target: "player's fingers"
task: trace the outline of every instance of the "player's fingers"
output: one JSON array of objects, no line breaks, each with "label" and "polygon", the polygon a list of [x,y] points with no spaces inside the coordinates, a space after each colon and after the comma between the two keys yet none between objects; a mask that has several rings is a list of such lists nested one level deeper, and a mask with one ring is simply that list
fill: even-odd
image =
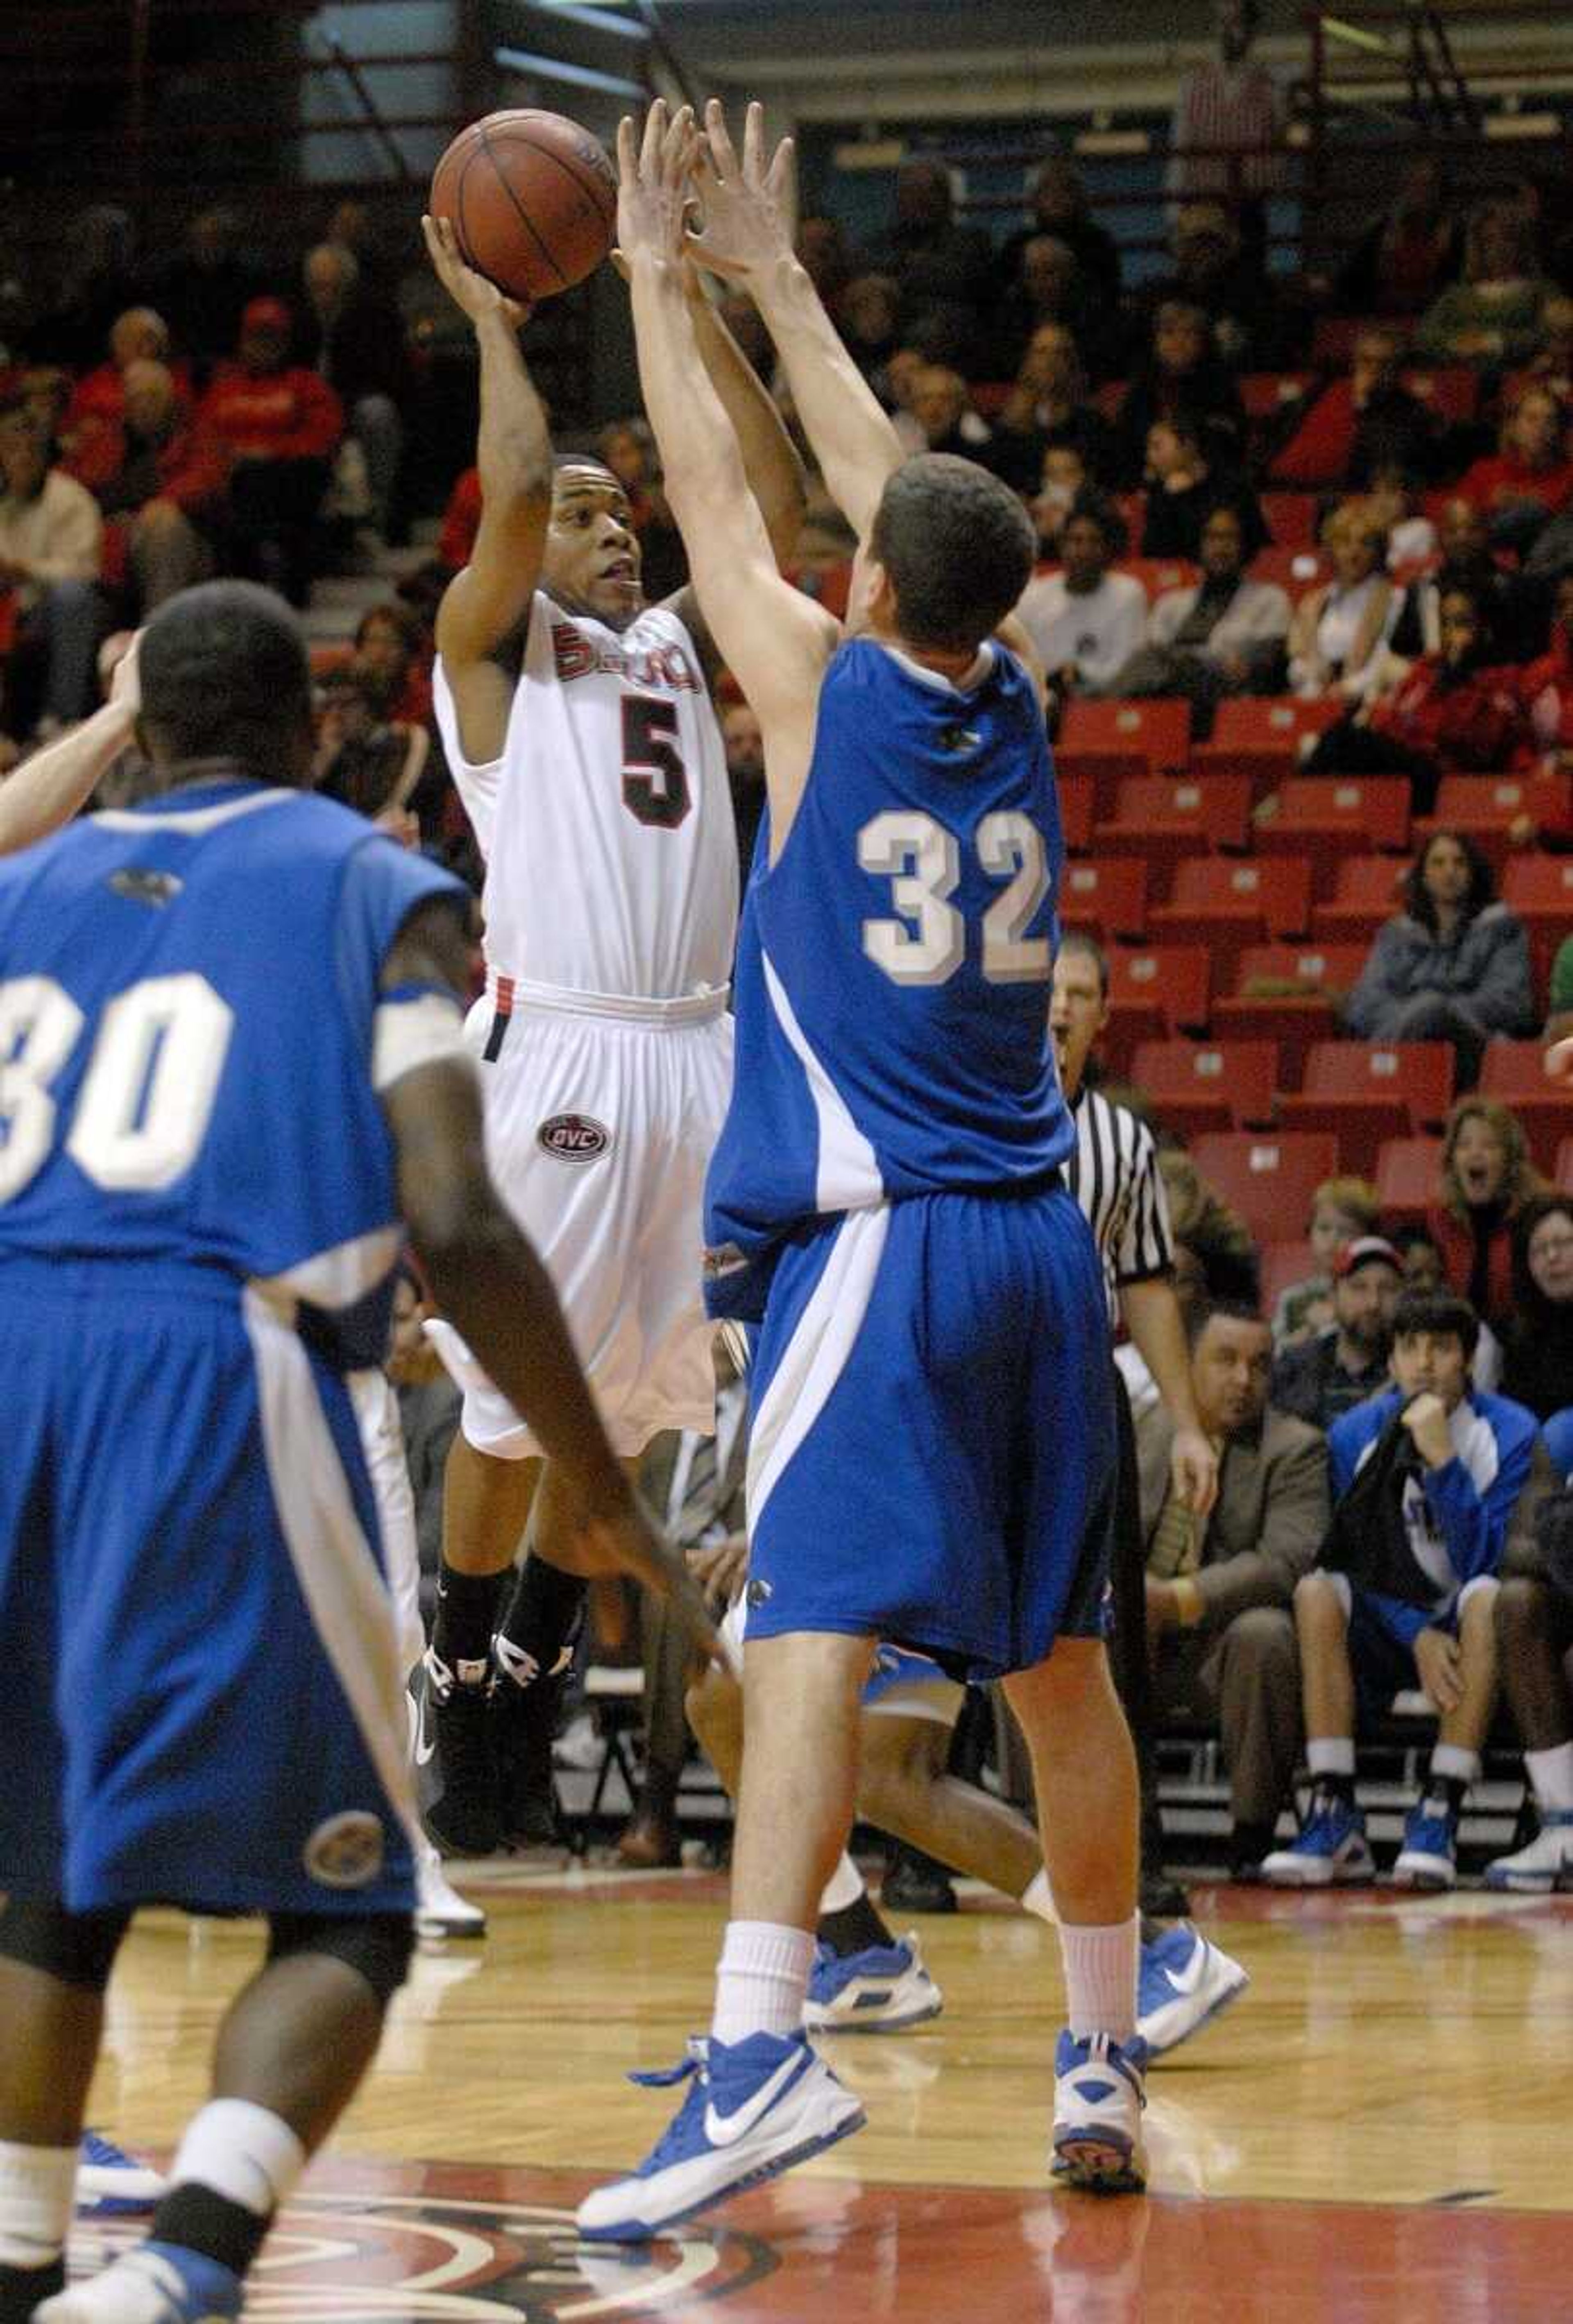
[{"label": "player's fingers", "polygon": [[693,115],[690,106],[683,106],[672,116],[662,142],[662,161],[663,183],[672,187],[679,185],[687,174],[693,137]]},{"label": "player's fingers", "polygon": [[705,128],[710,151],[718,177],[725,182],[736,180],[739,174],[737,159],[727,128],[724,108],[719,100],[712,97],[706,106]]},{"label": "player's fingers", "polygon": [[658,176],[662,146],[668,123],[668,109],[664,100],[657,98],[652,105],[646,116],[639,165],[641,181],[648,183],[655,181]]},{"label": "player's fingers", "polygon": [[790,209],[795,199],[795,142],[790,135],[781,141],[773,158],[765,180],[765,189],[778,203]]},{"label": "player's fingers", "polygon": [[616,135],[616,150],[621,187],[630,189],[636,181],[638,171],[638,134],[633,116],[625,115],[619,120]]},{"label": "player's fingers", "polygon": [[752,188],[762,186],[763,172],[763,114],[762,103],[750,101],[745,111],[743,161],[743,171],[745,183]]}]

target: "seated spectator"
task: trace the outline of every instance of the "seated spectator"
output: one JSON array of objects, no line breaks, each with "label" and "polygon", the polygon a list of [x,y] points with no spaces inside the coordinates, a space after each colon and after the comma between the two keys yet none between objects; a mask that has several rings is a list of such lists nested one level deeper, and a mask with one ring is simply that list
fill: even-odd
[{"label": "seated spectator", "polygon": [[1177,303],[1199,310],[1206,319],[1214,350],[1238,371],[1263,368],[1278,359],[1283,332],[1277,299],[1263,266],[1260,249],[1248,253],[1223,203],[1199,200],[1181,206],[1175,217],[1171,238],[1174,270],[1148,293],[1151,301]]},{"label": "seated spectator", "polygon": [[1463,281],[1444,290],[1425,313],[1414,340],[1414,354],[1420,360],[1440,364],[1464,364],[1501,368],[1526,364],[1539,352],[1543,339],[1543,308],[1554,287],[1539,275],[1528,222],[1514,206],[1495,199],[1482,204],[1472,216],[1467,233]]},{"label": "seated spectator", "polygon": [[1283,1289],[1272,1323],[1275,1353],[1298,1345],[1333,1324],[1333,1265],[1345,1244],[1376,1233],[1381,1213],[1374,1188],[1366,1181],[1353,1176],[1325,1180],[1313,1195],[1307,1233],[1317,1271],[1311,1277]]},{"label": "seated spectator", "polygon": [[1121,257],[1116,241],[1090,214],[1084,179],[1074,159],[1068,153],[1054,153],[1040,165],[1029,196],[1033,223],[1008,237],[999,254],[997,281],[1002,291],[1018,280],[1020,252],[1037,235],[1050,235],[1063,243],[1073,254],[1083,282],[1111,313],[1117,306],[1121,284]]},{"label": "seated spectator", "polygon": [[1325,1431],[1345,1412],[1382,1390],[1387,1382],[1392,1317],[1403,1287],[1402,1259],[1394,1246],[1377,1234],[1365,1234],[1346,1244],[1333,1261],[1332,1325],[1303,1343],[1282,1351],[1272,1367],[1272,1398],[1276,1407]]},{"label": "seated spectator", "polygon": [[244,244],[240,214],[232,208],[214,204],[196,213],[188,222],[179,253],[153,272],[152,286],[158,311],[167,318],[177,343],[190,357],[201,380],[235,346],[245,307],[264,287],[254,267],[242,254]]},{"label": "seated spectator", "polygon": [[[1448,1288],[1444,1255],[1431,1230],[1413,1223],[1393,1229],[1390,1238],[1402,1262],[1404,1292],[1438,1292]],[[1481,1319],[1476,1351],[1469,1368],[1472,1385],[1489,1393],[1502,1388],[1503,1347],[1489,1325]]]},{"label": "seated spectator", "polygon": [[116,470],[125,410],[125,376],[133,362],[150,361],[169,365],[181,403],[190,402],[190,383],[185,365],[171,363],[170,334],[162,318],[152,308],[137,307],[118,317],[109,335],[109,360],[87,374],[74,387],[59,429],[65,468],[95,493]]},{"label": "seated spectator", "polygon": [[295,362],[315,372],[334,391],[343,411],[346,435],[358,444],[365,461],[369,526],[378,535],[388,536],[404,439],[399,404],[407,384],[403,328],[395,306],[361,285],[357,258],[346,245],[326,241],[309,251],[302,263],[303,300],[292,351]]},{"label": "seated spectator", "polygon": [[1393,330],[1371,325],[1355,341],[1349,375],[1327,383],[1300,408],[1292,432],[1272,461],[1270,474],[1274,485],[1314,492],[1330,488],[1365,489],[1379,468],[1397,464],[1407,470],[1424,470],[1431,457],[1434,429],[1423,406],[1400,384],[1401,340]]},{"label": "seated spectator", "polygon": [[1498,455],[1475,462],[1457,484],[1457,493],[1485,514],[1492,540],[1517,549],[1528,545],[1550,516],[1559,513],[1573,499],[1573,461],[1568,457],[1566,413],[1556,397],[1550,390],[1535,386],[1526,391],[1503,421]]},{"label": "seated spectator", "polygon": [[1064,528],[1073,512],[1087,499],[1089,488],[1086,468],[1078,452],[1070,444],[1050,447],[1044,453],[1038,489],[1028,503],[1038,535],[1039,557],[1045,562],[1059,559]]},{"label": "seated spectator", "polygon": [[1066,243],[1049,234],[1032,236],[1021,249],[1017,273],[998,312],[993,372],[1001,377],[1016,372],[1035,332],[1045,327],[1056,327],[1070,332],[1080,352],[1088,375],[1098,382],[1112,375],[1114,314],[1083,281],[1074,254]]},{"label": "seated spectator", "polygon": [[[1573,574],[1572,570],[1560,577],[1555,586],[1553,618],[1547,653],[1524,667],[1519,676],[1519,693],[1529,719],[1536,755],[1548,770],[1554,770],[1573,761]],[[1532,830],[1514,836],[1533,836]]]},{"label": "seated spectator", "polygon": [[1245,574],[1246,550],[1241,517],[1234,506],[1219,503],[1207,515],[1198,543],[1202,578],[1198,585],[1161,594],[1151,609],[1145,643],[1118,674],[1111,689],[1117,696],[1184,696],[1209,706],[1230,694],[1276,691],[1282,681],[1284,642],[1290,628],[1291,610],[1288,595],[1277,585],[1250,580]]},{"label": "seated spectator", "polygon": [[1387,535],[1364,506],[1350,503],[1336,512],[1325,529],[1324,540],[1334,567],[1333,579],[1307,593],[1296,607],[1289,635],[1289,677],[1295,691],[1310,699],[1336,691],[1357,700],[1365,698],[1402,602],[1386,571]]},{"label": "seated spectator", "polygon": [[[51,463],[49,443],[24,401],[15,400],[0,413],[0,666],[5,694],[0,721],[18,742],[36,725],[45,736],[86,716],[96,702],[95,658],[105,623],[97,584],[101,566],[103,524],[98,508],[88,490]],[[28,664],[37,671],[36,687],[25,683]]]},{"label": "seated spectator", "polygon": [[1029,493],[1041,477],[1043,456],[1051,449],[1068,446],[1078,454],[1092,481],[1105,488],[1111,483],[1115,466],[1114,434],[1106,420],[1086,399],[1086,379],[1074,337],[1063,325],[1049,324],[1035,329],[1022,355],[1014,383],[996,420],[987,464],[1017,492]]},{"label": "seated spectator", "polygon": [[1232,1869],[1248,1877],[1271,1848],[1275,1822],[1291,1790],[1300,1744],[1293,1631],[1289,1609],[1296,1584],[1309,1569],[1328,1522],[1327,1447],[1318,1432],[1268,1407],[1271,1334],[1250,1306],[1203,1298],[1186,1313],[1192,1388],[1201,1425],[1219,1454],[1217,1497],[1209,1517],[1199,1522],[1171,1496],[1170,1458],[1174,1423],[1157,1401],[1137,1420],[1136,1442],[1156,1709],[1161,1716],[1198,1715],[1219,1720],[1230,1782]]},{"label": "seated spectator", "polygon": [[1067,695],[1106,691],[1143,638],[1147,616],[1146,595],[1133,576],[1111,573],[1110,510],[1099,500],[1086,500],[1069,513],[1060,538],[1063,571],[1031,580],[1017,607],[1018,615],[1032,640],[1049,678],[1051,720]]},{"label": "seated spectator", "polygon": [[1531,1199],[1519,1213],[1513,1228],[1513,1306],[1504,1333],[1503,1390],[1544,1421],[1573,1403],[1573,1195],[1550,1194]]},{"label": "seated spectator", "polygon": [[393,601],[374,605],[362,616],[354,634],[355,659],[359,666],[371,673],[384,691],[390,717],[406,725],[424,724],[432,715],[431,641],[418,614],[408,605]]},{"label": "seated spectator", "polygon": [[1411,584],[1393,630],[1391,642],[1394,654],[1410,660],[1441,651],[1441,602],[1449,590],[1463,590],[1476,600],[1484,626],[1486,659],[1494,663],[1525,659],[1535,650],[1533,612],[1526,588],[1494,555],[1485,512],[1455,494],[1443,506],[1439,524],[1440,558],[1434,571]]},{"label": "seated spectator", "polygon": [[410,844],[419,841],[419,828],[411,815],[410,801],[426,763],[428,742],[424,729],[395,724],[389,716],[388,689],[377,673],[364,664],[353,662],[329,672],[321,683],[314,787]]},{"label": "seated spectator", "polygon": [[1573,1491],[1565,1490],[1541,1502],[1532,1559],[1514,1560],[1502,1582],[1496,1610],[1497,1647],[1507,1702],[1524,1748],[1524,1761],[1538,1814],[1540,1830],[1526,1846],[1487,1865],[1485,1882],[1490,1889],[1543,1895],[1573,1883]]},{"label": "seated spectator", "polygon": [[1328,1441],[1335,1514],[1317,1564],[1294,1592],[1308,1760],[1315,1788],[1307,1820],[1295,1843],[1264,1859],[1263,1875],[1275,1886],[1316,1886],[1372,1880],[1375,1869],[1355,1794],[1356,1720],[1382,1714],[1396,1692],[1422,1687],[1439,1714],[1439,1737],[1392,1876],[1397,1886],[1439,1891],[1455,1886],[1457,1831],[1462,1803],[1478,1772],[1497,1692],[1494,1623],[1498,1573],[1515,1508],[1530,1476],[1537,1426],[1522,1406],[1469,1388],[1477,1320],[1467,1302],[1448,1294],[1402,1297],[1393,1316],[1393,1392],[1358,1406],[1334,1424]]},{"label": "seated spectator", "polygon": [[910,324],[921,315],[950,318],[963,335],[974,332],[989,309],[993,256],[988,236],[979,229],[957,223],[950,172],[939,160],[919,156],[902,163],[896,174],[894,218],[887,235],[876,243],[871,254],[879,270],[894,277],[899,286],[903,323]]},{"label": "seated spectator", "polygon": [[1161,420],[1184,429],[1211,462],[1226,467],[1242,460],[1246,437],[1245,417],[1234,372],[1212,348],[1207,317],[1195,304],[1166,300],[1155,311],[1150,351],[1134,371],[1116,423],[1117,481],[1126,487],[1139,483],[1150,460],[1152,429]]},{"label": "seated spectator", "polygon": [[98,499],[109,525],[106,560],[113,578],[129,588],[140,620],[180,589],[210,576],[217,567],[216,546],[227,526],[229,457],[226,448],[205,422],[181,412],[172,375],[162,364],[141,362],[129,365],[125,379],[125,413],[116,470],[99,490]]},{"label": "seated spectator", "polygon": [[1441,600],[1442,649],[1409,667],[1389,656],[1374,674],[1374,684],[1392,677],[1393,687],[1322,734],[1305,766],[1306,773],[1401,773],[1409,777],[1416,813],[1429,814],[1443,774],[1495,772],[1527,763],[1531,754],[1531,729],[1519,696],[1516,673],[1491,664],[1485,627],[1477,600],[1463,589],[1449,589]]},{"label": "seated spectator", "polygon": [[199,417],[227,447],[232,462],[228,493],[238,568],[277,587],[294,603],[303,603],[319,549],[318,522],[333,458],[343,432],[343,412],[337,394],[315,371],[288,361],[291,325],[291,310],[282,300],[254,299],[244,311],[236,362],[218,367],[199,409]]},{"label": "seated spectator", "polygon": [[886,366],[900,344],[901,292],[893,276],[865,272],[848,282],[843,293],[837,317],[838,327],[850,355],[882,402],[889,409],[894,401],[886,374]]},{"label": "seated spectator", "polygon": [[[1417,472],[1396,462],[1381,462],[1373,468],[1364,498],[1365,513],[1373,526],[1386,535],[1387,543],[1386,565],[1390,574],[1406,580],[1434,566],[1439,558],[1439,539],[1432,520],[1421,512],[1421,480]],[[1402,598],[1394,620],[1402,610]]]},{"label": "seated spectator", "polygon": [[926,365],[914,376],[908,401],[909,410],[921,429],[926,450],[985,461],[992,434],[986,422],[972,409],[967,383],[958,372],[936,364]]},{"label": "seated spectator", "polygon": [[1460,1084],[1467,1089],[1477,1080],[1485,1043],[1494,1035],[1513,1037],[1533,1028],[1532,976],[1527,937],[1521,921],[1494,898],[1491,868],[1470,840],[1459,834],[1437,832],[1424,844],[1403,883],[1404,911],[1382,927],[1343,1014],[1344,1028],[1364,1039],[1386,1041],[1448,1040],[1457,1053]]},{"label": "seated spectator", "polygon": [[1463,254],[1463,234],[1449,207],[1442,162],[1434,156],[1421,155],[1406,166],[1393,203],[1358,242],[1339,274],[1334,298],[1339,311],[1410,317],[1420,315],[1458,272]]},{"label": "seated spectator", "polygon": [[1204,450],[1201,436],[1185,420],[1157,421],[1149,434],[1147,462],[1147,486],[1141,553],[1147,558],[1174,558],[1200,562],[1202,529],[1216,508],[1228,508],[1235,513],[1241,530],[1243,559],[1246,564],[1271,538],[1254,491],[1241,475],[1214,467]]},{"label": "seated spectator", "polygon": [[1453,1107],[1445,1130],[1438,1199],[1427,1215],[1427,1227],[1442,1252],[1448,1286],[1468,1299],[1476,1313],[1501,1337],[1506,1329],[1513,1307],[1512,1235],[1516,1219],[1542,1185],[1531,1165],[1522,1125],[1507,1107],[1479,1097],[1467,1097]]},{"label": "seated spectator", "polygon": [[1553,959],[1549,994],[1549,1014],[1541,1037],[1547,1046],[1573,1036],[1573,935],[1563,939]]}]

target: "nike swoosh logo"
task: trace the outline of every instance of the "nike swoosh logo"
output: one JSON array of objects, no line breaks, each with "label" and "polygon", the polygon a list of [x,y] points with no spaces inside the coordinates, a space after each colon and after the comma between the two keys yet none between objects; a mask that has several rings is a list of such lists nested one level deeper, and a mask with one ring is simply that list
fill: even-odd
[{"label": "nike swoosh logo", "polygon": [[1206,1947],[1199,1942],[1182,1971],[1165,1966],[1164,1974],[1176,1993],[1180,1995],[1189,1995],[1197,1989],[1206,1961]]},{"label": "nike swoosh logo", "polygon": [[417,1766],[423,1766],[430,1761],[435,1753],[435,1735],[430,1731],[427,1723],[427,1690],[423,1683],[418,1696],[413,1754],[414,1763]]},{"label": "nike swoosh logo", "polygon": [[729,2116],[718,2116],[713,2101],[706,2107],[705,2134],[712,2145],[726,2148],[736,2143],[753,2128],[802,2067],[802,2052],[795,2050],[760,2088]]}]

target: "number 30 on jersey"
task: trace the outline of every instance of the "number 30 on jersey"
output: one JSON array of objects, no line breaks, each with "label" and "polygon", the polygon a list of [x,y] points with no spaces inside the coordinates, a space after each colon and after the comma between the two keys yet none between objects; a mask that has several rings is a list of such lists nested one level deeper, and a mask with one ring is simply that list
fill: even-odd
[{"label": "number 30 on jersey", "polygon": [[[863,923],[863,947],[869,959],[897,983],[933,986],[944,983],[961,966],[967,952],[967,927],[962,914],[949,900],[961,880],[960,845],[953,834],[928,815],[916,810],[888,810],[874,817],[858,834],[858,863],[865,872],[890,879],[896,918],[869,918]],[[1050,878],[1042,835],[1030,817],[1019,810],[999,810],[983,817],[974,839],[981,868],[991,880],[1010,881],[983,918],[981,964],[984,977],[997,984],[1049,980],[1051,965],[1050,938],[1024,935],[1049,893]]]}]

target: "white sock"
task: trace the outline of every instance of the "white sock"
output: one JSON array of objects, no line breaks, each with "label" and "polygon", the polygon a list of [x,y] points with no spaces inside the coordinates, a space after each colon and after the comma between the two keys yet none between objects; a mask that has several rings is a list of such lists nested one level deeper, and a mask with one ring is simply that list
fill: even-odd
[{"label": "white sock", "polygon": [[1469,1786],[1477,1780],[1480,1773],[1480,1754],[1475,1750],[1447,1743],[1438,1743],[1430,1753],[1430,1775],[1436,1786],[1454,1781]]},{"label": "white sock", "polygon": [[1073,2038],[1082,2042],[1101,2032],[1124,2044],[1135,2033],[1140,1916],[1135,1914],[1125,1923],[1101,1927],[1059,1924],[1069,2025]]},{"label": "white sock", "polygon": [[1041,1868],[1020,1899],[1022,1910],[1051,1924],[1058,1921],[1051,1888],[1046,1870]]},{"label": "white sock", "polygon": [[761,2032],[784,2037],[799,2032],[814,1952],[814,1940],[811,1933],[782,1924],[735,1920],[727,1924],[717,1975],[712,2036],[724,2044],[734,2044]]},{"label": "white sock", "polygon": [[227,2098],[210,2101],[188,2126],[170,2172],[171,2185],[197,2182],[264,2218],[270,2218],[294,2189],[304,2170],[308,2154],[298,2136],[277,2115],[253,2102]]},{"label": "white sock", "polygon": [[1524,1752],[1524,1763],[1537,1803],[1542,1812],[1565,1813],[1573,1812],[1573,1740],[1544,1750]]},{"label": "white sock", "polygon": [[821,1897],[819,1911],[822,1915],[848,1909],[866,1894],[865,1884],[849,1853],[843,1852]]},{"label": "white sock", "polygon": [[72,2217],[79,2154],[77,2146],[52,2148],[0,2140],[0,2265],[26,2269],[42,2268],[60,2258]]},{"label": "white sock", "polygon": [[1356,1770],[1355,1742],[1350,1737],[1310,1738],[1307,1746],[1307,1764],[1312,1775],[1329,1775],[1352,1777]]}]

